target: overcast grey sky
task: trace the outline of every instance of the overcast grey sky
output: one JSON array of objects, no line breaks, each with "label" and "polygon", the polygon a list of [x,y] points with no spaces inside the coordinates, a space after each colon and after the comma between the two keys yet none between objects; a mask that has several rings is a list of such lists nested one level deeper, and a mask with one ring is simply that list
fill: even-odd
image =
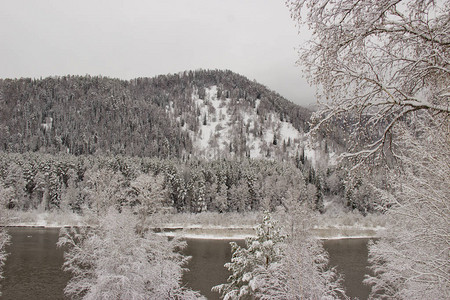
[{"label": "overcast grey sky", "polygon": [[314,89],[309,87],[295,63],[297,59],[296,50],[305,39],[298,35],[297,29],[283,0],[126,0],[72,0],[1,1],[0,20],[0,78],[32,77],[36,78],[56,75],[79,74],[101,75],[126,79],[152,76],[202,68],[207,69],[228,69],[260,82],[296,103],[306,105],[315,102]]}]

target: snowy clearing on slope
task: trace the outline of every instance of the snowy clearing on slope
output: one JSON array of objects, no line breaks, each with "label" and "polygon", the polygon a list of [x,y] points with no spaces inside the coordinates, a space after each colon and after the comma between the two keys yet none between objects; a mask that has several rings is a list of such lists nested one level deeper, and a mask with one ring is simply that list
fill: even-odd
[{"label": "snowy clearing on slope", "polygon": [[258,108],[261,100],[256,99],[253,107],[248,101],[241,99],[233,102],[230,98],[218,99],[217,94],[217,85],[205,89],[205,99],[200,99],[197,90],[193,92],[192,99],[197,109],[197,119],[199,126],[198,133],[190,131],[195,147],[201,157],[211,159],[218,158],[229,155],[232,150],[233,153],[244,152],[249,158],[274,158],[275,154],[286,153],[291,157],[298,153],[305,145],[305,134],[299,131],[289,122],[280,120],[279,115],[272,113],[262,116],[258,114]]}]

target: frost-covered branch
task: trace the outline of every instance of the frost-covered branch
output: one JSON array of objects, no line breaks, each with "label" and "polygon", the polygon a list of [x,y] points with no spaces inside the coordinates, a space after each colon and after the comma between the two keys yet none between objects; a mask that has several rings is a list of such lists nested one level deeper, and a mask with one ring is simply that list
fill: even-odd
[{"label": "frost-covered branch", "polygon": [[139,219],[124,208],[120,214],[112,207],[102,218],[97,228],[76,228],[62,229],[58,243],[60,247],[67,247],[63,269],[71,273],[72,277],[68,283],[64,291],[66,295],[74,298],[91,299],[195,299],[200,297],[198,293],[183,289],[180,285],[183,267],[187,259],[179,251],[185,244],[176,239],[169,241],[166,237],[156,235],[150,231],[138,232],[136,227]]},{"label": "frost-covered branch", "polygon": [[391,201],[385,204],[391,208],[387,211],[391,221],[389,229],[381,239],[370,247],[370,260],[374,275],[366,278],[366,283],[371,284],[373,296],[380,295],[401,299],[445,299],[449,297],[450,279],[450,220],[449,175],[450,169],[450,152],[448,140],[448,131],[438,133],[427,131],[429,136],[427,141],[415,141],[410,137],[408,132],[404,131],[400,141],[408,143],[408,147],[401,153],[404,166],[401,174],[396,175],[391,178],[395,186]]},{"label": "frost-covered branch", "polygon": [[[351,118],[357,114],[367,119],[366,124],[376,124],[371,131],[374,137],[380,129],[383,133],[379,144],[386,144],[387,137],[391,137],[392,130],[398,124],[423,111],[428,112],[430,117],[448,119],[450,112],[450,75],[449,71],[450,43],[450,5],[444,1],[382,0],[378,1],[364,0],[357,1],[349,0],[338,1],[316,0],[287,0],[287,4],[295,21],[300,25],[308,25],[312,32],[312,39],[301,48],[298,63],[306,73],[311,84],[321,86],[321,108],[313,117],[313,130],[317,130],[326,123],[341,118],[349,119],[349,126],[356,125]],[[349,156],[361,155],[365,156],[368,152],[358,147],[352,147],[358,150]],[[367,146],[371,155],[386,150],[382,147],[372,148]]]}]

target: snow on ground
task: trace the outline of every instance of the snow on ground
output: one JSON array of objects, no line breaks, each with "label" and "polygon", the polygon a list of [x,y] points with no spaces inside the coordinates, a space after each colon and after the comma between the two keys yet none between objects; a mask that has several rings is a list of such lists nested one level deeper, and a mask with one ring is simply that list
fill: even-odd
[{"label": "snow on ground", "polygon": [[250,157],[252,158],[256,158],[261,157],[261,150],[262,152],[261,146],[261,142],[253,138],[248,141],[248,143],[250,151]]},{"label": "snow on ground", "polygon": [[[228,153],[228,147],[234,136],[241,130],[245,135],[246,144],[250,151],[250,158],[261,158],[266,156],[266,152],[263,149],[271,148],[271,151],[281,148],[284,142],[290,141],[291,146],[287,150],[292,156],[301,148],[304,138],[304,133],[295,129],[291,123],[280,120],[278,115],[274,113],[264,116],[264,122],[257,113],[258,106],[260,105],[260,99],[256,100],[255,107],[246,107],[245,105],[232,116],[231,99],[217,99],[217,86],[212,86],[205,89],[205,99],[200,99],[196,90],[192,93],[192,99],[199,111],[198,121],[199,123],[199,129],[198,133],[190,131],[195,147],[203,158],[217,158],[222,153]],[[263,137],[258,137],[254,135],[254,129],[262,125]],[[275,135],[278,142],[276,147],[273,144]],[[246,128],[239,128],[236,126],[242,126]],[[233,124],[232,119],[237,121]]]},{"label": "snow on ground", "polygon": [[[260,218],[259,213],[248,213],[244,214],[234,213],[219,214],[217,213],[202,213],[198,214],[184,214],[164,215],[156,218],[158,224],[163,224],[155,229],[160,235],[173,236],[184,238],[215,239],[243,239],[255,235],[256,224]],[[366,238],[378,237],[383,230],[385,230],[386,222],[384,216],[376,215],[369,215],[365,217],[357,213],[351,212],[340,212],[338,213],[320,215],[316,226],[312,228],[313,235],[321,239]],[[71,226],[93,226],[97,223],[95,216],[87,214],[83,217],[74,213],[48,212],[43,212],[39,213],[35,211],[23,212],[12,211],[7,215],[9,222],[1,225],[16,227],[34,227],[57,228]]]},{"label": "snow on ground", "polygon": [[[176,230],[161,232],[157,234],[170,237],[205,239],[243,239],[255,236],[256,234],[255,228],[230,228],[226,227],[218,228],[211,228],[207,227],[197,228],[192,228],[189,227]],[[370,228],[352,227],[350,226],[346,228],[316,228],[312,229],[312,232],[315,237],[319,239],[337,239],[360,238],[375,238],[379,236],[379,232],[384,229],[383,227],[375,228]]]},{"label": "snow on ground", "polygon": [[[243,215],[238,213],[231,213],[221,214],[208,212],[195,215],[189,214],[179,214],[171,215],[169,220],[166,219],[162,226],[163,235],[174,236],[188,238],[221,239],[241,239],[255,235],[255,229],[261,217],[259,213],[247,213]],[[347,212],[336,209],[329,213],[317,215],[316,224],[312,229],[313,235],[320,239],[369,238],[378,237],[385,228],[386,224],[386,220],[385,216],[376,214],[370,214],[364,217],[359,212]]]},{"label": "snow on ground", "polygon": [[281,140],[286,140],[291,139],[292,142],[294,142],[294,140],[298,140],[302,138],[303,134],[298,131],[292,124],[293,123],[285,122],[281,122],[280,125],[280,132]]},{"label": "snow on ground", "polygon": [[[227,111],[227,109],[230,99],[221,100],[217,98],[217,86],[213,86],[205,90],[205,99],[200,99],[196,92],[193,93],[192,98],[194,102],[200,110],[199,121],[200,126],[198,135],[191,131],[191,137],[193,137],[194,144],[199,151],[205,158],[215,158],[216,154],[221,151],[224,151],[225,147],[225,142],[229,141],[228,133],[230,122],[230,116]],[[208,105],[211,105],[213,109],[213,114],[211,112]],[[206,116],[206,124],[203,123]]]},{"label": "snow on ground", "polygon": [[[221,227],[216,226],[214,227],[195,227],[177,228],[176,230],[159,232],[158,234],[163,236],[183,238],[208,239],[243,239],[255,236],[255,228],[251,227]],[[166,228],[163,229],[166,230]]]},{"label": "snow on ground", "polygon": [[[215,159],[230,155],[230,143],[235,143],[238,134],[244,133],[245,144],[249,152],[250,158],[273,158],[285,150],[290,157],[294,156],[303,149],[306,157],[316,167],[318,162],[327,161],[332,165],[336,163],[338,156],[333,153],[327,154],[320,150],[320,146],[316,144],[303,132],[298,130],[289,122],[280,120],[280,116],[276,113],[269,113],[263,116],[258,115],[258,110],[261,100],[257,98],[253,107],[243,99],[240,98],[238,110],[233,105],[234,101],[229,98],[223,99],[217,98],[218,87],[213,85],[205,89],[205,99],[200,99],[198,91],[194,89],[191,98],[198,111],[197,121],[199,126],[197,133],[190,129],[193,124],[184,123],[182,128],[188,132],[193,142],[196,156],[208,159]],[[174,103],[170,102],[166,107],[166,112],[176,120],[181,123],[183,116],[175,116]],[[262,131],[262,136],[256,133],[260,130]],[[277,145],[274,145],[274,137],[276,137]],[[289,147],[283,147],[287,145],[290,140]]]},{"label": "snow on ground", "polygon": [[84,226],[91,223],[88,217],[83,217],[77,214],[73,213],[51,212],[21,211],[9,211],[6,216],[8,222],[5,226],[16,227],[35,227],[52,228],[56,228],[74,226]]},{"label": "snow on ground", "polygon": [[321,228],[315,228],[312,230],[315,237],[322,239],[338,239],[359,238],[375,238],[380,236],[380,232],[384,229],[383,227],[375,228],[363,228],[359,226],[347,226],[349,227]]},{"label": "snow on ground", "polygon": [[270,144],[273,143],[274,137],[274,132],[272,128],[269,128],[265,130],[263,134],[263,140],[266,144]]},{"label": "snow on ground", "polygon": [[305,146],[304,150],[304,154],[307,159],[314,165],[316,165],[317,159],[317,152],[314,148],[314,147],[310,141],[308,141]]},{"label": "snow on ground", "polygon": [[330,166],[334,166],[337,165],[338,161],[338,156],[335,152],[331,152],[330,154],[329,152],[329,160],[328,162]]}]

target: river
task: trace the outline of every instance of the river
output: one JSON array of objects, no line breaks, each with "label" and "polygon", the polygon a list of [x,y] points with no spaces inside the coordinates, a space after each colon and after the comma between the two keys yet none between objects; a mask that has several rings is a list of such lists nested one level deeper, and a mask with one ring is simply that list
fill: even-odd
[{"label": "river", "polygon": [[[5,277],[2,281],[2,299],[64,299],[63,289],[71,275],[60,270],[63,262],[63,251],[55,246],[58,238],[59,229],[41,228],[10,228],[8,230],[12,238],[11,243],[7,248],[9,255],[4,268]],[[229,273],[223,266],[231,257],[229,240],[187,239],[188,246],[185,250],[186,254],[192,256],[188,266],[189,270],[183,277],[183,282],[186,286],[199,291],[210,299],[218,299],[218,294],[211,292],[211,287],[217,284],[226,282]],[[368,287],[362,284],[363,277],[366,272],[367,260],[367,245],[368,239],[343,239],[341,240],[326,240],[323,245],[330,255],[330,264],[337,267],[340,272],[345,276],[345,285],[348,296],[366,299],[369,292]]]}]

